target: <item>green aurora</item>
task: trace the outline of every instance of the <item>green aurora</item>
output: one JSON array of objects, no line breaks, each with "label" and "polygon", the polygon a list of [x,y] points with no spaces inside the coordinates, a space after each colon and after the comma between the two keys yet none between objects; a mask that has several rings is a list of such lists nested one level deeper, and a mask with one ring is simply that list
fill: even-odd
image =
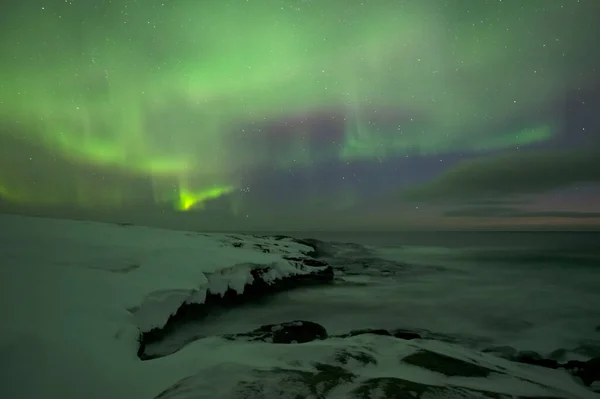
[{"label": "green aurora", "polygon": [[[17,2],[2,20],[4,32],[0,37],[0,143],[6,151],[0,163],[0,198],[19,204],[70,204],[80,206],[120,206],[136,200],[138,192],[118,178],[89,179],[87,174],[69,171],[51,176],[44,173],[55,164],[78,165],[99,175],[122,174],[141,179],[151,186],[153,202],[182,210],[201,208],[206,201],[228,195],[234,205],[243,172],[262,169],[315,168],[327,162],[383,162],[397,157],[500,150],[544,142],[555,136],[559,120],[544,120],[508,128],[501,134],[486,134],[489,125],[558,97],[590,78],[578,69],[590,56],[581,40],[593,24],[557,23],[566,4],[584,22],[595,19],[572,1],[454,1],[244,0],[67,2]],[[343,138],[315,152],[301,123],[285,131],[275,152],[261,127],[318,112],[330,114],[345,126]],[[8,153],[9,143],[36,147],[43,156],[23,160]],[[403,114],[402,118],[377,118],[378,114]]]}]

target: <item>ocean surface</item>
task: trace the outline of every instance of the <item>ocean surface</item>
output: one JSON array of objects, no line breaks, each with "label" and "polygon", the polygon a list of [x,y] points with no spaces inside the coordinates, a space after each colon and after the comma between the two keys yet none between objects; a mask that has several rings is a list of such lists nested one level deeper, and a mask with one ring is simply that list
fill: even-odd
[{"label": "ocean surface", "polygon": [[199,322],[190,323],[155,348],[156,354],[196,336],[243,332],[268,324],[300,319],[313,321],[324,325],[332,334],[365,328],[397,328],[424,329],[453,337],[466,346],[481,349],[492,346],[508,345],[520,350],[532,350],[559,360],[586,359],[600,355],[600,233],[540,232],[458,232],[426,233],[373,234],[337,233],[286,233],[292,236],[322,240],[322,257],[336,269],[336,282],[331,286],[302,288],[278,294],[258,303],[220,311]]}]

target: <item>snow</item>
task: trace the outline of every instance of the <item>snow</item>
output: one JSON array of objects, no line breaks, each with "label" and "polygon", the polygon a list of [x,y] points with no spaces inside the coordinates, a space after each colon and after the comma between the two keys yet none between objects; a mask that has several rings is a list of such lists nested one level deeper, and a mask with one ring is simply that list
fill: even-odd
[{"label": "snow", "polygon": [[[430,341],[405,341],[386,336],[363,335],[344,339],[331,339],[296,345],[284,345],[250,342],[228,342],[218,338],[209,338],[195,342],[187,348],[170,356],[152,361],[163,364],[162,369],[184,368],[189,378],[181,388],[180,396],[165,396],[165,398],[186,398],[207,397],[232,398],[236,382],[251,379],[254,371],[275,368],[314,371],[314,363],[344,365],[334,360],[341,350],[353,350],[367,353],[375,358],[377,364],[346,363],[345,369],[358,375],[358,379],[347,385],[336,388],[340,397],[350,397],[343,395],[367,380],[374,378],[399,378],[427,385],[464,387],[501,393],[510,395],[558,397],[598,398],[594,394],[573,381],[571,377],[560,371],[527,366],[511,362],[488,355],[471,352],[465,349],[442,343]],[[446,354],[452,353],[454,357],[472,362],[472,357],[485,366],[498,371],[487,378],[451,377],[398,361],[421,349]],[[154,375],[152,381],[164,379],[162,375]],[[272,377],[274,387],[282,382]],[[203,354],[200,362],[197,353]],[[265,395],[265,397],[286,397]],[[184,394],[189,389],[189,397]],[[545,385],[555,389],[545,388]]]},{"label": "snow", "polygon": [[[106,376],[105,388],[115,387],[114,380],[129,367],[139,361],[136,356],[138,332],[164,325],[168,318],[184,302],[203,302],[207,289],[220,294],[230,287],[239,292],[251,280],[250,269],[258,266],[270,268],[266,280],[307,273],[281,256],[300,256],[311,248],[289,241],[277,241],[246,236],[243,247],[235,248],[230,244],[238,238],[222,234],[200,235],[194,233],[109,224],[0,215],[0,279],[1,283],[0,306],[3,322],[0,331],[0,358],[3,364],[18,364],[35,369],[55,359],[54,367],[49,366],[39,373],[17,373],[18,367],[12,370],[19,375],[5,380],[0,389],[0,397],[38,397],[34,394],[26,395],[1,392],[18,383],[15,389],[40,387],[42,393],[47,371],[57,383],[61,380],[56,372],[65,378],[65,383],[71,379],[68,372],[62,373],[56,368],[67,357],[78,371],[77,364],[85,365],[84,369],[97,368],[106,372],[93,372],[94,378],[99,382]],[[268,246],[271,252],[265,253],[252,248],[256,244]]]},{"label": "snow", "polygon": [[[351,361],[344,367],[360,376],[351,385],[372,377],[400,377],[425,384],[467,386],[514,394],[543,395],[564,391],[565,397],[582,398],[598,397],[576,383],[566,373],[516,364],[491,356],[435,341],[407,341],[371,335],[287,345],[224,340],[218,337],[209,337],[193,342],[171,356],[142,362],[136,357],[138,332],[164,325],[169,316],[184,302],[203,302],[207,292],[224,293],[228,287],[239,292],[252,281],[251,268],[268,268],[267,279],[274,279],[307,272],[282,256],[302,257],[310,248],[291,241],[236,235],[194,233],[109,224],[0,215],[0,312],[2,319],[0,330],[0,398],[152,398],[185,378],[194,385],[193,397],[232,397],[235,383],[256,379],[256,372],[279,368],[314,371],[314,362],[331,364],[340,350],[366,351],[377,359],[377,364],[364,365]],[[444,353],[457,358],[473,359],[492,368],[505,368],[510,375],[500,374],[485,379],[447,376],[400,362],[400,358],[421,349]],[[337,386],[330,397],[342,397],[351,386]],[[275,391],[280,380],[270,377]],[[552,392],[541,385],[555,388]]]}]

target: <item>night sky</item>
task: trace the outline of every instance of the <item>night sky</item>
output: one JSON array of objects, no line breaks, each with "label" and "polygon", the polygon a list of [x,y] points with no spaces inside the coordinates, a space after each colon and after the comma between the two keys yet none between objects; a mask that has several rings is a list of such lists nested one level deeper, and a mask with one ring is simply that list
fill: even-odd
[{"label": "night sky", "polygon": [[478,228],[600,228],[600,8],[597,0],[29,0],[3,1],[0,14],[0,211],[120,221],[199,229],[263,229],[388,230]]}]

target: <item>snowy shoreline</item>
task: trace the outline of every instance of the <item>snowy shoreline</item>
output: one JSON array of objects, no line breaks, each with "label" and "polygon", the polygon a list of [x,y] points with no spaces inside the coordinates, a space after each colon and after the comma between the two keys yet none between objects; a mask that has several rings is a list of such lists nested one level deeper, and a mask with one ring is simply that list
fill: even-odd
[{"label": "snowy shoreline", "polygon": [[[4,371],[0,391],[2,398],[62,397],[67,398],[155,398],[177,382],[198,374],[207,376],[193,394],[188,390],[169,393],[169,398],[200,397],[242,398],[240,389],[251,381],[263,381],[263,392],[267,387],[264,377],[273,382],[277,370],[289,370],[277,375],[319,375],[317,363],[340,367],[348,373],[326,392],[327,397],[348,397],[369,387],[386,391],[373,380],[387,378],[384,385],[395,384],[388,380],[402,378],[415,382],[414,392],[425,393],[448,386],[464,391],[475,390],[532,397],[553,397],[592,398],[598,396],[577,383],[566,372],[514,363],[494,356],[468,351],[452,344],[429,340],[406,340],[370,334],[347,338],[332,338],[303,343],[279,344],[240,341],[211,337],[194,342],[172,355],[143,362],[136,355],[141,332],[164,327],[183,303],[203,303],[207,292],[216,295],[231,292],[241,293],[254,281],[275,282],[293,276],[312,276],[325,281],[330,271],[327,266],[304,265],[302,260],[315,249],[292,240],[228,234],[205,234],[106,224],[0,215],[2,303],[3,325],[1,329],[0,365]],[[408,355],[418,350],[441,353],[470,362],[484,360],[494,372],[483,377],[450,376],[398,361],[400,354]],[[357,346],[369,351],[377,361],[351,365],[335,364],[335,352]],[[228,390],[218,382],[220,377],[229,382]],[[506,368],[499,377],[498,367]],[[314,386],[306,396],[314,395]]]}]

